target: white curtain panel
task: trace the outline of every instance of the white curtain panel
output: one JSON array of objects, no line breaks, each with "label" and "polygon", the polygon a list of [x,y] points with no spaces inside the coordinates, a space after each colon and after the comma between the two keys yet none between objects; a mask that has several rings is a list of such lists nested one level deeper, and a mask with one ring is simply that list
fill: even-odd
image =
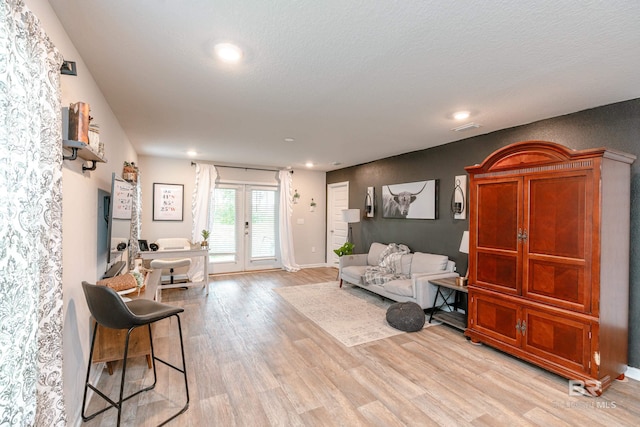
[{"label": "white curtain panel", "polygon": [[299,270],[300,268],[295,261],[293,239],[293,233],[291,221],[291,217],[293,212],[292,194],[292,176],[291,172],[285,170],[281,170],[278,175],[280,183],[279,218],[280,250],[283,269],[289,272],[294,272]]},{"label": "white curtain panel", "polygon": [[22,0],[2,0],[0,4],[0,267],[0,391],[0,425],[37,426],[66,426],[66,415],[63,397],[62,352],[63,301],[62,288],[62,190],[61,103],[59,74],[62,58],[40,26],[39,21],[25,6]]},{"label": "white curtain panel", "polygon": [[[212,194],[218,174],[214,165],[196,163],[195,183],[192,201],[192,215],[193,221],[191,238],[194,243],[202,240],[201,232],[206,229],[209,230],[209,215],[212,208]],[[190,280],[197,282],[203,280],[203,265],[204,259],[201,257],[192,259],[191,266],[187,274]]]}]

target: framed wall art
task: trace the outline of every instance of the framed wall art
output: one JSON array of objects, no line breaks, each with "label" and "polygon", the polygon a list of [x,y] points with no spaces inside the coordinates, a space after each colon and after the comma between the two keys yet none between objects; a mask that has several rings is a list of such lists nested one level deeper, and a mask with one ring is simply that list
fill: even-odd
[{"label": "framed wall art", "polygon": [[423,181],[398,184],[382,185],[383,210],[383,218],[418,219],[437,219],[437,196],[438,180]]},{"label": "framed wall art", "polygon": [[183,221],[184,186],[181,184],[175,184],[153,183],[153,221]]}]

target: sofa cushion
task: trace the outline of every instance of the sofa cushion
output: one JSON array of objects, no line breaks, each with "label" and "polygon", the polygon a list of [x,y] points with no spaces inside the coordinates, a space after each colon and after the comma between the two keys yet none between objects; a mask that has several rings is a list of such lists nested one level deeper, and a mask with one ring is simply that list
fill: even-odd
[{"label": "sofa cushion", "polygon": [[411,269],[411,274],[426,273],[430,273],[445,270],[449,258],[445,255],[440,255],[417,252],[413,254]]},{"label": "sofa cushion", "polygon": [[384,286],[385,291],[401,296],[414,297],[412,281],[411,279],[401,279],[399,280],[393,280],[385,283]]},{"label": "sofa cushion", "polygon": [[362,279],[365,273],[366,266],[348,266],[341,269],[341,278],[346,281],[350,283],[357,284],[363,284]]},{"label": "sofa cushion", "polygon": [[417,303],[411,302],[399,302],[391,305],[388,309],[386,315],[386,319],[390,326],[403,331],[409,332],[413,332],[421,330],[426,322],[426,318],[423,310]]},{"label": "sofa cushion", "polygon": [[411,274],[411,268],[413,256],[413,254],[406,254],[402,256],[401,261],[401,273],[407,276]]},{"label": "sofa cushion", "polygon": [[380,260],[380,256],[383,251],[387,248],[387,245],[381,243],[373,242],[370,247],[367,258],[367,264],[373,266],[377,266]]}]

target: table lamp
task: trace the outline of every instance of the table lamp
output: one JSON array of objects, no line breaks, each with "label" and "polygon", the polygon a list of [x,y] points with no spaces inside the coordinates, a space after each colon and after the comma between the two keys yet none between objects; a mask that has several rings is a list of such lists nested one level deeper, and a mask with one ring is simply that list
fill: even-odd
[{"label": "table lamp", "polygon": [[[468,231],[464,231],[462,236],[461,243],[459,248],[459,252],[467,254],[469,253],[469,233]],[[469,272],[469,268],[467,268],[467,273],[466,271],[465,279],[468,279]]]},{"label": "table lamp", "polygon": [[342,215],[343,221],[349,224],[348,229],[347,242],[353,243],[352,238],[352,228],[351,224],[360,222],[360,209],[342,209]]}]

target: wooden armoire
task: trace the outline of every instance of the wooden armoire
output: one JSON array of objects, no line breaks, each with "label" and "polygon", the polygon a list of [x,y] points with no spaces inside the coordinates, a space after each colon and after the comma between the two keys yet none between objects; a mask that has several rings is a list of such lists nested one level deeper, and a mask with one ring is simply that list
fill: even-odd
[{"label": "wooden armoire", "polygon": [[481,164],[465,168],[470,176],[469,310],[467,336],[473,341],[487,344],[570,379],[583,381],[598,394],[608,387],[613,379],[623,378],[626,367],[628,347],[630,198],[630,166],[636,156],[603,148],[576,151],[555,143],[540,141],[528,141],[512,144],[494,152]]}]

